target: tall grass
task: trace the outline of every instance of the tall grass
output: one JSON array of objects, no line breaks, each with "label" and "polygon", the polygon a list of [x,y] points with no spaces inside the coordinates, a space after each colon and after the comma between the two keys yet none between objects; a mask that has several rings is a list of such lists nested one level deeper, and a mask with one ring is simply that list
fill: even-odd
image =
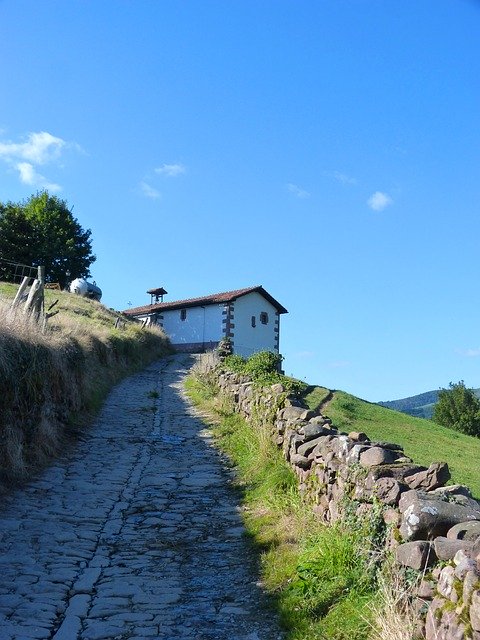
[{"label": "tall grass", "polygon": [[0,355],[0,479],[5,484],[24,479],[61,450],[66,438],[87,422],[92,413],[97,410],[110,387],[123,376],[143,366],[170,351],[168,342],[163,333],[154,329],[143,330],[138,324],[127,321],[123,330],[113,328],[117,315],[99,303],[61,292],[47,292],[48,299],[59,299],[59,314],[51,319],[46,331],[20,309],[13,312],[10,305],[15,289],[4,284],[0,288]]},{"label": "tall grass", "polygon": [[228,454],[237,472],[237,483],[242,492],[244,521],[254,547],[259,552],[262,581],[265,588],[271,595],[289,640],[321,639],[326,640],[364,640],[368,637],[373,614],[370,606],[376,599],[376,579],[378,566],[371,520],[363,522],[357,520],[327,527],[316,520],[309,505],[305,504],[299,495],[297,478],[277,447],[272,443],[267,429],[260,424],[249,424],[234,412],[228,402],[219,398],[213,377],[198,375],[194,372],[186,382],[187,393],[208,420],[219,447]]}]

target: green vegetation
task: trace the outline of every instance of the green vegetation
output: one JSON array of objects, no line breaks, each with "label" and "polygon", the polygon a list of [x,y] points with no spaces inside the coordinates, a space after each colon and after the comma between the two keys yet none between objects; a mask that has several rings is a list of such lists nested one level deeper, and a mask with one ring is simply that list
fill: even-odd
[{"label": "green vegetation", "polygon": [[[90,275],[89,267],[96,259],[92,252],[90,230],[83,230],[68,208],[67,202],[42,191],[19,203],[0,203],[0,255],[4,260],[33,266],[44,265],[47,282],[59,282],[63,289],[70,280],[80,277],[86,277]],[[0,277],[5,280],[12,280],[9,266],[2,263]]]},{"label": "green vegetation", "polygon": [[298,492],[296,477],[279,450],[271,441],[270,434],[259,426],[249,424],[218,398],[213,376],[192,374],[186,384],[189,396],[205,414],[210,415],[212,430],[218,444],[229,456],[237,471],[237,482],[243,494],[245,524],[253,543],[261,554],[262,581],[278,609],[289,640],[321,639],[326,640],[363,640],[369,636],[369,620],[373,614],[370,605],[377,600],[377,567],[373,560],[375,550],[367,542],[375,539],[372,530],[377,520],[347,522],[327,527],[318,522],[312,514],[311,507],[303,502]]},{"label": "green vegetation", "polygon": [[465,434],[473,436],[480,437],[480,401],[475,394],[473,389],[466,388],[464,382],[462,381],[456,383],[449,383],[449,389],[440,389],[438,401],[434,409],[433,420],[437,423]]},{"label": "green vegetation", "polygon": [[161,331],[154,329],[144,329],[138,324],[127,319],[120,330],[113,326],[118,315],[97,302],[64,292],[46,291],[46,306],[57,300],[58,314],[49,320],[45,332],[35,320],[18,309],[13,312],[10,306],[17,287],[0,282],[0,386],[2,390],[0,420],[0,479],[5,483],[24,479],[64,448],[67,439],[86,427],[92,416],[100,407],[111,386],[124,376],[142,368],[152,361],[170,352],[169,343]]},{"label": "green vegetation", "polygon": [[227,356],[223,361],[226,368],[231,371],[249,376],[257,386],[267,386],[277,383],[281,383],[290,393],[300,393],[307,385],[295,379],[287,377],[280,373],[281,363],[283,359],[281,355],[268,351],[264,351],[255,353],[246,359],[236,354]]},{"label": "green vegetation", "polygon": [[403,446],[406,454],[416,462],[426,466],[435,461],[446,461],[449,465],[453,482],[466,484],[478,498],[480,495],[480,479],[477,472],[480,453],[480,439],[459,433],[428,420],[417,418],[370,403],[340,391],[335,391],[333,397],[325,412],[339,429],[346,431],[363,431],[373,440],[394,442]]}]

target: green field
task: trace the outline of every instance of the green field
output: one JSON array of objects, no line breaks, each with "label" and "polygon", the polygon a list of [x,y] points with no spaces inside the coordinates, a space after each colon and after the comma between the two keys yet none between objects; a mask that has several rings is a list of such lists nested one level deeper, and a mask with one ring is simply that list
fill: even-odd
[{"label": "green field", "polygon": [[[332,401],[321,411],[331,419],[336,427],[344,431],[361,431],[366,433],[371,440],[393,442],[403,446],[406,454],[418,463],[427,466],[432,462],[445,461],[449,464],[453,482],[467,485],[476,497],[480,497],[480,476],[478,472],[478,461],[480,457],[480,439],[462,434],[425,419],[417,418],[367,402],[341,391],[334,391]],[[311,408],[317,408],[320,404],[316,399],[325,397],[328,391],[322,387],[309,387],[304,399]]]}]

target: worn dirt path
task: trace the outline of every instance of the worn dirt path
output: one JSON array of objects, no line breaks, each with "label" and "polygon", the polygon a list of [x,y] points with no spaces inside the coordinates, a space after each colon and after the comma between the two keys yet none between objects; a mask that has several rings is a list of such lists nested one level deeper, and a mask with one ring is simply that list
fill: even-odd
[{"label": "worn dirt path", "polygon": [[271,614],[263,608],[263,597],[256,580],[248,544],[244,537],[235,494],[229,486],[229,472],[212,446],[201,422],[195,417],[181,393],[181,380],[193,360],[188,356],[176,356],[157,363],[115,387],[93,427],[77,445],[36,480],[7,499],[0,512],[0,640],[83,640],[160,638],[164,640],[275,640],[281,636]]}]

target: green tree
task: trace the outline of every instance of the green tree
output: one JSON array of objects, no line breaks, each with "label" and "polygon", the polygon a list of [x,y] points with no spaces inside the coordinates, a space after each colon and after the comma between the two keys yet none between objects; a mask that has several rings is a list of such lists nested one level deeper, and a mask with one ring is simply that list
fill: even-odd
[{"label": "green tree", "polygon": [[91,240],[91,231],[83,229],[69,209],[66,201],[42,191],[21,203],[0,204],[0,259],[36,266],[44,264],[47,282],[59,282],[64,289],[70,280],[80,277],[87,277],[91,274],[89,268],[96,258],[92,253]]},{"label": "green tree", "polygon": [[450,382],[449,389],[441,389],[439,393],[438,401],[434,408],[433,419],[437,423],[469,435],[480,437],[480,401],[474,393],[472,389],[466,388],[463,380],[456,383]]}]

